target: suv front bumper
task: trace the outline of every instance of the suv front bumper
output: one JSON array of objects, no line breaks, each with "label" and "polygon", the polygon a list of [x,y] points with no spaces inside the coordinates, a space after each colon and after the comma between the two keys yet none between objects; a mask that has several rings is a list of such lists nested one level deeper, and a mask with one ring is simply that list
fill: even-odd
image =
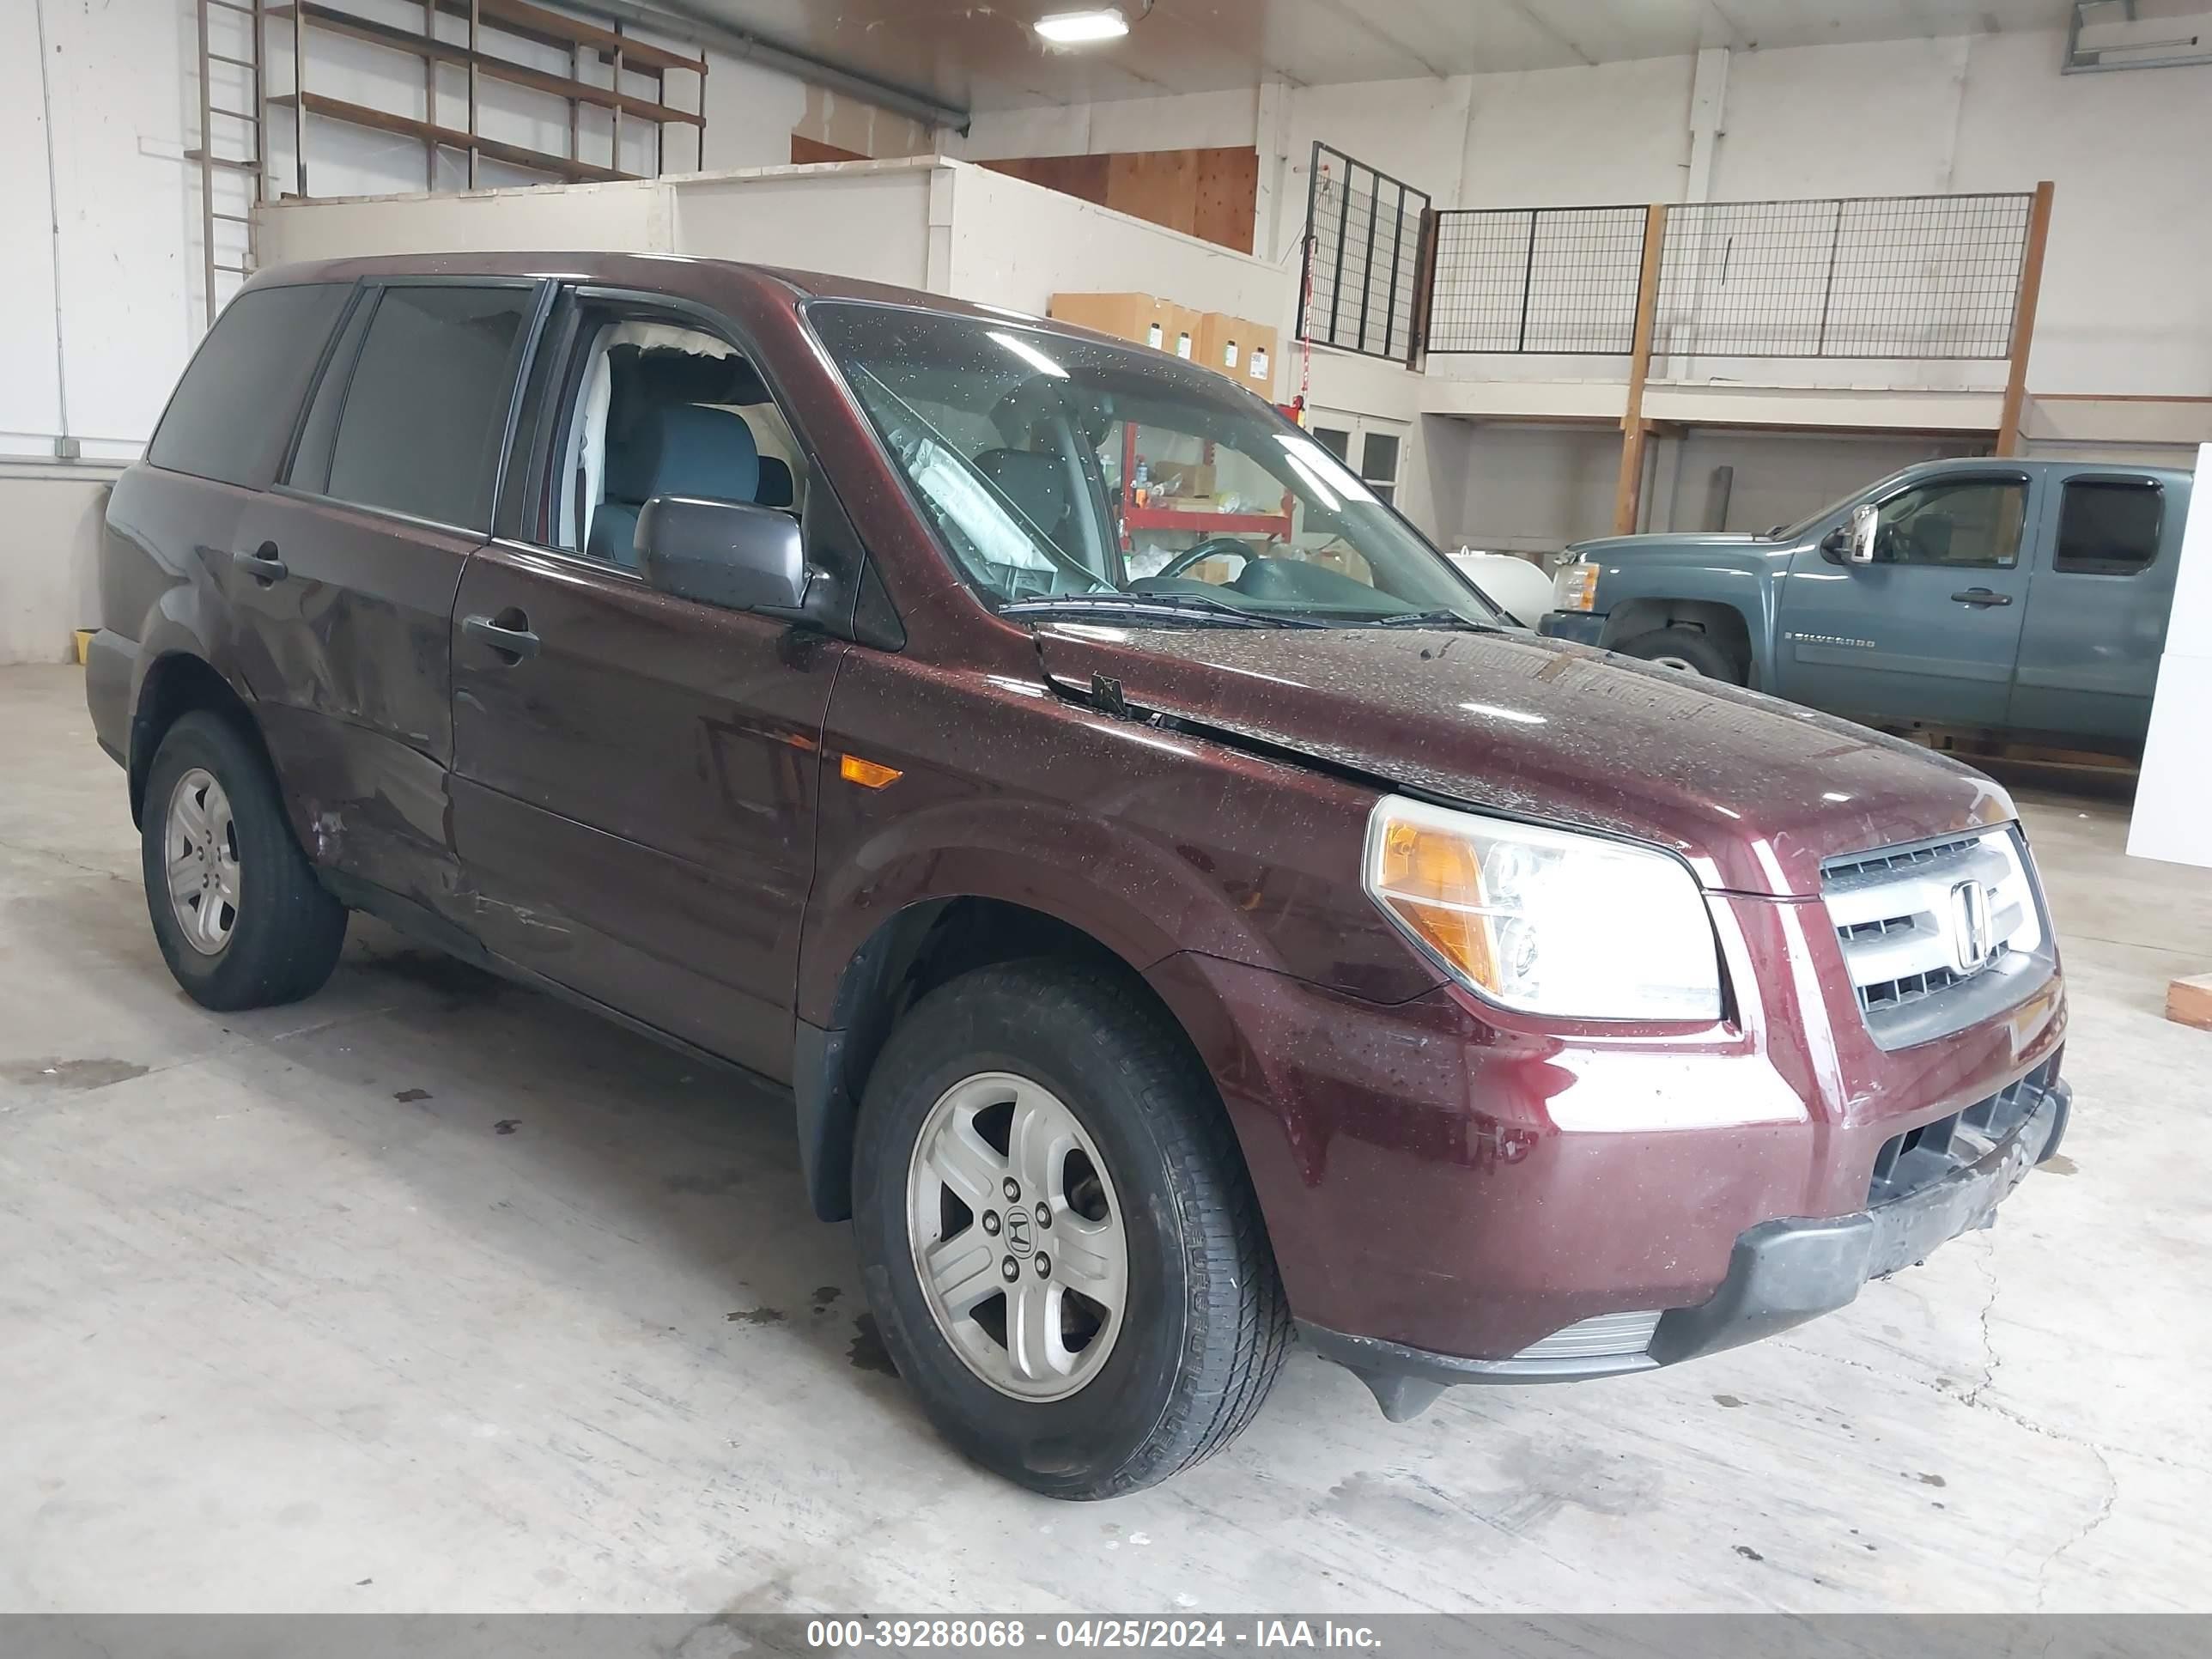
[{"label": "suv front bumper", "polygon": [[1705,1302],[1660,1313],[1644,1347],[1626,1352],[1564,1353],[1551,1340],[1511,1358],[1474,1360],[1298,1322],[1299,1334],[1316,1351],[1360,1375],[1390,1420],[1401,1421],[1425,1408],[1446,1385],[1480,1382],[1522,1383],[1573,1380],[1645,1370],[1759,1340],[1847,1305],[1865,1283],[1922,1261],[1936,1247],[1960,1233],[1992,1224],[1997,1206],[2036,1165],[2057,1152],[2068,1125],[2072,1091],[2063,1079],[2042,1087],[2024,1079],[2004,1125],[1986,1146],[1904,1195],[1838,1218],[1766,1220],[1746,1230],[1736,1238],[1724,1281]]}]

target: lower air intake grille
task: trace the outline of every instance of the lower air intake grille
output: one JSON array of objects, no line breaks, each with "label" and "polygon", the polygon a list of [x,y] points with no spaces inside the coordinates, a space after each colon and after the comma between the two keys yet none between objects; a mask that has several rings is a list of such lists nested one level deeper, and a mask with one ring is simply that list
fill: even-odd
[{"label": "lower air intake grille", "polygon": [[1646,1352],[1662,1312],[1656,1310],[1599,1315],[1569,1326],[1516,1353],[1516,1360],[1605,1358],[1639,1354]]}]

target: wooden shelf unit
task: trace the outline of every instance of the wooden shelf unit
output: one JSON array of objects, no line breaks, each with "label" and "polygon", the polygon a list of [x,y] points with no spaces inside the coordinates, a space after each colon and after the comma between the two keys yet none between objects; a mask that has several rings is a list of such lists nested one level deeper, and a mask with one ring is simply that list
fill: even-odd
[{"label": "wooden shelf unit", "polygon": [[272,106],[304,108],[307,112],[456,149],[473,149],[484,157],[517,166],[554,173],[572,182],[619,180],[639,177],[608,167],[493,140],[458,129],[313,93],[273,95],[268,101]]},{"label": "wooden shelf unit", "polygon": [[[295,110],[295,185],[298,196],[307,196],[304,117],[307,113],[416,139],[432,149],[449,148],[467,153],[470,186],[475,186],[479,157],[574,181],[629,180],[643,176],[580,158],[580,108],[588,106],[612,112],[611,160],[619,162],[623,116],[656,125],[655,172],[659,172],[668,125],[697,128],[703,149],[704,114],[668,104],[665,78],[672,71],[700,76],[702,104],[707,62],[635,40],[611,28],[519,0],[424,0],[421,33],[357,15],[321,0],[291,0],[264,9],[266,16],[288,21],[293,28],[294,91],[266,99],[267,105]],[[366,106],[310,90],[305,86],[303,35],[311,29],[410,53],[425,62],[426,108],[434,112],[435,66],[451,64],[469,72],[469,121],[464,128]],[[566,155],[488,138],[477,128],[479,84],[488,79],[567,100],[570,112],[570,153]],[[578,73],[569,77],[552,74],[482,50],[477,32],[487,25],[540,45],[568,49]],[[469,43],[445,40],[431,33],[433,12],[469,21]],[[587,51],[613,64],[613,84],[603,86],[581,78],[581,57]],[[620,88],[625,71],[650,74],[656,81],[659,97],[646,98]]]}]

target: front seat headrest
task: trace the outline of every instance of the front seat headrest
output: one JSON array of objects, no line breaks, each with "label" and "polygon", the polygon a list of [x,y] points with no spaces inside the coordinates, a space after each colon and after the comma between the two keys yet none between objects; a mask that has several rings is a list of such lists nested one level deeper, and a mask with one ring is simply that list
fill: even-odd
[{"label": "front seat headrest", "polygon": [[642,413],[618,445],[609,447],[605,489],[608,499],[641,503],[663,495],[744,503],[756,501],[760,479],[760,459],[751,429],[744,418],[732,411],[680,404],[661,406]]},{"label": "front seat headrest", "polygon": [[1009,447],[982,451],[973,459],[975,468],[994,483],[1037,528],[1056,542],[1070,502],[1066,475],[1061,462],[1054,456]]}]

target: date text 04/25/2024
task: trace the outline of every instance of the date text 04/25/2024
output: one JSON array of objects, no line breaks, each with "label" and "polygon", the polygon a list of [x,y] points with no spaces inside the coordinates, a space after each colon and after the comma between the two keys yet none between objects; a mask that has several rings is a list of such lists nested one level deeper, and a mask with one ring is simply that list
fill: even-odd
[{"label": "date text 04/25/2024", "polygon": [[814,1650],[1016,1650],[1030,1646],[1056,1649],[1331,1649],[1376,1651],[1382,1644],[1371,1626],[1329,1619],[1255,1617],[1244,1619],[1108,1617],[1043,1619],[946,1617],[922,1619],[824,1619],[808,1621],[806,1645]]}]

